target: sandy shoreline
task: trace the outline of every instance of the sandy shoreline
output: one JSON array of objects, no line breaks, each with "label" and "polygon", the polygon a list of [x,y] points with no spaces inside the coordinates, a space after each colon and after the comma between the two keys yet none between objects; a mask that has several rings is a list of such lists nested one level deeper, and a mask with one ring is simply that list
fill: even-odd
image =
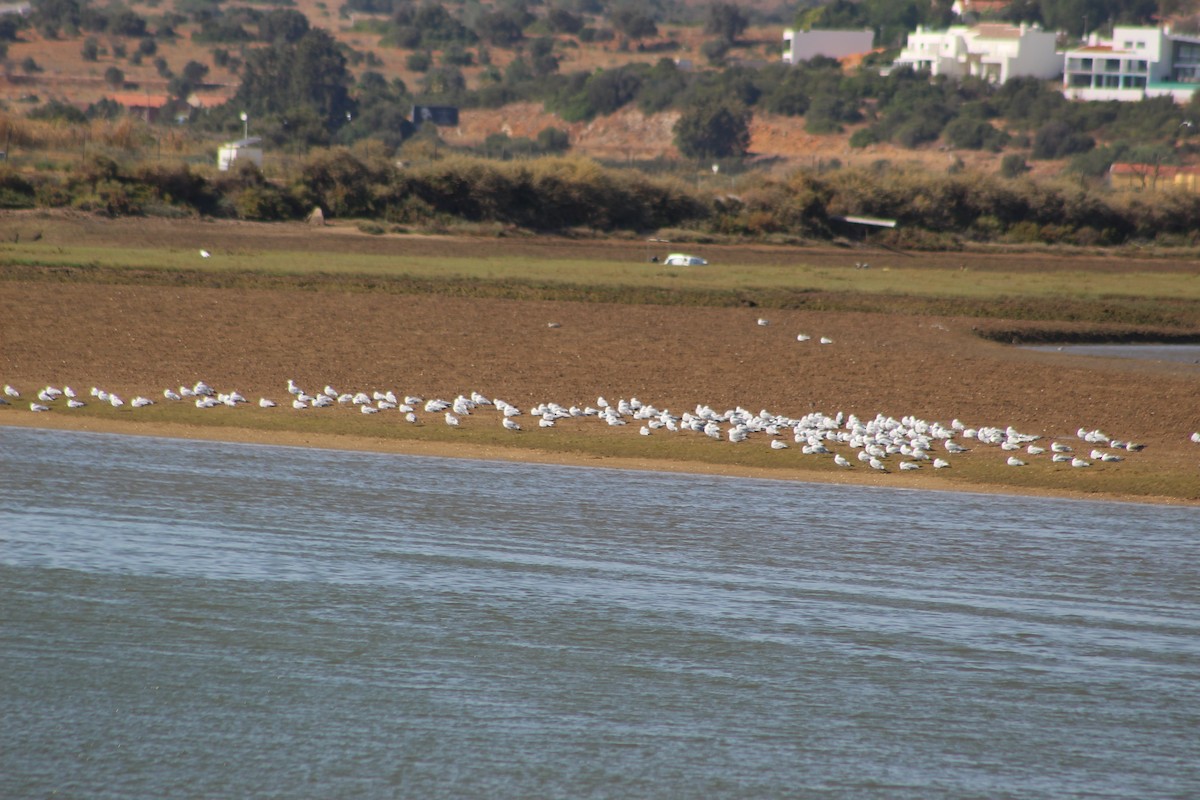
[{"label": "sandy shoreline", "polygon": [[1089,493],[1085,492],[969,483],[950,483],[928,473],[913,475],[881,474],[863,469],[832,473],[649,458],[635,458],[510,448],[469,442],[435,442],[298,431],[269,431],[240,427],[206,427],[172,423],[70,417],[60,414],[0,415],[0,442],[4,427],[14,427],[245,444],[391,454],[409,456],[510,462],[560,466],[709,475],[734,478],[912,490],[1037,497],[1099,502],[1121,502],[1181,506],[1200,506],[1200,502],[1176,497]]}]

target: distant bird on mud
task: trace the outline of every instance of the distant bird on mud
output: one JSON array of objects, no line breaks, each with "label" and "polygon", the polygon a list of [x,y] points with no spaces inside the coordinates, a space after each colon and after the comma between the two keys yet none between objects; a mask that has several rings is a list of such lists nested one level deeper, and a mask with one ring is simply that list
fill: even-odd
[{"label": "distant bird on mud", "polygon": [[211,257],[211,253],[204,249],[199,249],[199,253],[201,257],[207,259]]}]

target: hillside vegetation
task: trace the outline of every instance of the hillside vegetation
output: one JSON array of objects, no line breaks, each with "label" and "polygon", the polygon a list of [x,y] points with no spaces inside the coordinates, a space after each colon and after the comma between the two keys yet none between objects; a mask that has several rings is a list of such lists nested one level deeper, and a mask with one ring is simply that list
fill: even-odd
[{"label": "hillside vegetation", "polygon": [[[9,159],[0,190],[0,207],[72,206],[114,213],[201,213],[267,219],[298,217],[319,204],[328,215],[375,217],[381,225],[445,225],[461,219],[534,229],[653,230],[672,228],[732,236],[830,237],[848,234],[836,222],[843,215],[881,215],[898,220],[896,244],[952,247],[965,240],[1068,242],[1087,244],[1186,240],[1195,211],[1191,197],[1111,197],[1098,180],[1115,159],[1163,166],[1189,162],[1196,154],[1200,103],[1181,107],[1163,98],[1136,103],[1071,103],[1053,85],[1022,78],[997,87],[979,81],[935,79],[906,70],[879,74],[911,27],[952,21],[944,6],[918,2],[836,2],[813,7],[588,0],[423,3],[400,0],[349,0],[336,8],[318,0],[245,3],[187,0],[92,7],[78,0],[38,0],[29,18],[3,17],[0,29],[8,76],[0,129]],[[874,28],[882,48],[854,66],[823,58],[791,67],[777,61],[782,26]],[[1081,9],[1096,18],[1141,23],[1166,10],[1188,25],[1183,9],[1111,0],[1046,3],[1009,5],[1000,18],[1057,26],[1072,34]],[[248,132],[264,138],[269,156],[263,169],[213,175],[215,144]],[[458,128],[414,128],[409,114],[416,103],[456,105],[464,117]],[[161,94],[155,122],[138,120],[122,104]],[[590,151],[609,167],[556,157]],[[462,156],[489,159],[549,159],[505,166]],[[540,127],[507,124],[508,108]]]}]

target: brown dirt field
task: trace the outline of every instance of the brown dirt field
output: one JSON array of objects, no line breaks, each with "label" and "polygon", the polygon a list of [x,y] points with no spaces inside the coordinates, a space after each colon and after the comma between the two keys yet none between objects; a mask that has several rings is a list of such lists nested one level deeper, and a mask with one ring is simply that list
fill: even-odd
[{"label": "brown dirt field", "polygon": [[[1128,463],[1196,477],[1188,500],[1200,499],[1200,448],[1186,439],[1200,424],[1200,366],[1028,351],[983,340],[972,330],[978,320],[872,313],[771,311],[769,326],[756,325],[757,309],[639,306],[279,289],[226,289],[0,280],[0,383],[13,383],[30,395],[43,385],[100,386],[128,397],[138,393],[161,397],[162,388],[203,379],[220,389],[284,400],[289,377],[314,392],[327,383],[345,390],[376,389],[449,398],[476,390],[526,408],[537,403],[594,404],[597,396],[632,397],[680,413],[704,402],[720,411],[737,405],[797,416],[813,411],[916,416],[947,423],[956,416],[969,425],[1014,426],[1025,433],[1072,438],[1080,426],[1147,444],[1146,452],[1130,455]],[[96,242],[112,237],[190,246],[304,249],[388,248],[392,253],[464,252],[513,248],[610,250],[610,258],[640,243],[552,240],[486,240],[364,236],[337,229],[142,220],[117,223],[90,220]],[[0,407],[0,423],[38,424],[24,406]],[[835,339],[829,347],[796,343],[797,331]],[[897,474],[865,478],[894,485],[918,485]],[[781,257],[782,248],[759,248],[761,258]],[[610,434],[637,438],[636,424]],[[526,431],[529,436],[558,436],[556,431]],[[1100,266],[1121,262],[1093,257]]]}]

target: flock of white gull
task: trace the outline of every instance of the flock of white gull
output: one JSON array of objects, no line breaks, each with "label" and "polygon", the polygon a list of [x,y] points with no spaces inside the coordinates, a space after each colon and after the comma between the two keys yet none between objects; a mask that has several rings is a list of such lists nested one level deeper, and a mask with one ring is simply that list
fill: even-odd
[{"label": "flock of white gull", "polygon": [[[393,391],[339,392],[329,385],[311,394],[289,379],[287,389],[291,408],[298,412],[329,408],[351,408],[365,415],[392,413],[410,424],[422,424],[427,420],[457,428],[465,417],[481,417],[490,410],[504,428],[515,433],[526,427],[552,428],[563,419],[592,419],[608,426],[638,425],[641,436],[691,433],[736,444],[759,439],[778,452],[796,447],[804,455],[828,458],[841,469],[855,469],[855,462],[880,472],[949,468],[953,457],[974,449],[995,449],[1006,455],[1007,466],[1024,467],[1038,459],[1075,468],[1087,468],[1096,463],[1115,463],[1142,449],[1142,445],[1113,438],[1097,429],[1079,428],[1074,438],[1043,442],[1040,436],[1023,433],[1012,427],[970,427],[955,419],[948,425],[907,416],[898,418],[881,415],[868,420],[839,412],[832,416],[815,412],[796,418],[761,410],[757,414],[740,407],[720,412],[703,404],[678,415],[632,398],[610,403],[602,397],[585,407],[545,403],[523,410],[499,398],[490,399],[475,391],[448,400],[396,395]],[[31,412],[47,412],[55,408],[78,409],[93,401],[116,408],[138,409],[160,403],[193,403],[199,409],[233,408],[250,402],[236,391],[218,392],[203,382],[162,390],[162,401],[138,395],[127,402],[114,393],[93,386],[87,401],[70,387],[43,387],[29,404]],[[10,405],[22,399],[20,390],[5,384],[0,405]],[[262,396],[256,404],[265,409],[280,407],[276,401]],[[1190,440],[1200,445],[1200,432],[1193,432]]]}]

